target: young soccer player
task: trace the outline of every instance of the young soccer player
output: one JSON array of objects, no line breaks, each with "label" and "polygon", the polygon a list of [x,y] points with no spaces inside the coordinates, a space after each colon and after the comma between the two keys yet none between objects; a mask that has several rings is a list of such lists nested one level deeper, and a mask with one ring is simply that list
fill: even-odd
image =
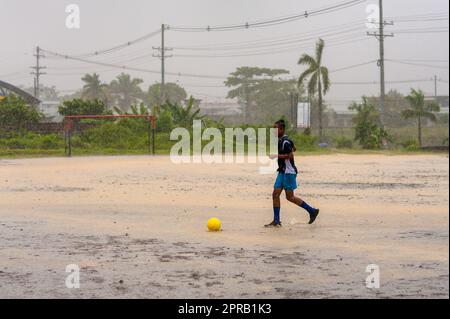
[{"label": "young soccer player", "polygon": [[319,209],[313,208],[301,199],[294,195],[294,191],[297,187],[296,179],[298,171],[295,165],[294,156],[296,149],[294,144],[285,133],[286,125],[284,120],[280,120],[275,123],[274,128],[276,128],[278,132],[278,155],[271,155],[271,159],[278,159],[278,175],[274,186],[273,197],[273,202],[274,220],[265,227],[281,227],[280,214],[280,196],[283,190],[285,191],[287,200],[290,202],[295,204],[306,210],[309,214],[310,218],[309,224],[314,223],[319,213]]}]

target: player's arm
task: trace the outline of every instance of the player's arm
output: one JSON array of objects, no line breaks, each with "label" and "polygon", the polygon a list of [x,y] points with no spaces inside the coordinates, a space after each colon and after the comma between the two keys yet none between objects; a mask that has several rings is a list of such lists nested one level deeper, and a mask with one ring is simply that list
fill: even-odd
[{"label": "player's arm", "polygon": [[290,142],[285,142],[283,145],[283,153],[285,154],[275,154],[270,156],[271,159],[285,159],[283,160],[289,159],[293,159],[294,157],[294,153],[296,150],[294,145]]},{"label": "player's arm", "polygon": [[293,159],[294,157],[294,153],[292,152],[288,154],[276,154],[270,155],[270,158],[273,159]]}]

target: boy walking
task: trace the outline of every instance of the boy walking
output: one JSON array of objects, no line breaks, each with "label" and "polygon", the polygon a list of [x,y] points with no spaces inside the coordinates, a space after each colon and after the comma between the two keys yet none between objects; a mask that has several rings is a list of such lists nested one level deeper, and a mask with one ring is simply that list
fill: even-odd
[{"label": "boy walking", "polygon": [[296,150],[294,143],[291,141],[285,133],[286,126],[284,120],[280,120],[275,123],[274,128],[276,128],[278,132],[278,155],[271,155],[271,159],[278,159],[278,175],[274,186],[273,197],[273,202],[274,220],[269,224],[264,227],[281,227],[280,212],[280,196],[283,190],[285,191],[287,200],[299,206],[308,212],[310,217],[309,224],[313,224],[319,213],[319,209],[313,208],[300,198],[295,196],[294,192],[297,187],[296,179],[298,171],[295,165],[294,154]]}]

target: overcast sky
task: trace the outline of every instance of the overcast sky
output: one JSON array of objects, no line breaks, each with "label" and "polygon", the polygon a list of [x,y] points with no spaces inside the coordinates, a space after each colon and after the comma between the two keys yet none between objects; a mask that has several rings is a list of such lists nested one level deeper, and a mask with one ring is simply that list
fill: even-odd
[{"label": "overcast sky", "polygon": [[[87,53],[127,42],[158,29],[162,23],[174,26],[196,26],[236,24],[288,15],[335,4],[344,0],[317,0],[313,1],[285,0],[54,0],[0,0],[0,26],[2,31],[0,48],[0,79],[19,85],[33,86],[33,79],[29,67],[34,65],[33,49],[38,45],[45,49],[72,55]],[[367,28],[364,21],[368,15],[366,6],[379,1],[368,1],[353,7],[331,13],[270,27],[224,32],[200,32],[196,33],[167,31],[165,44],[176,49],[170,53],[175,56],[167,60],[166,68],[168,72],[221,76],[225,77],[239,66],[253,66],[288,69],[296,78],[303,69],[296,64],[301,53],[313,53],[315,40],[322,34],[327,43],[323,63],[331,70],[336,70],[378,59],[378,42],[375,38],[366,36]],[[395,32],[395,38],[386,38],[386,58],[402,62],[386,62],[386,81],[423,80],[416,83],[387,83],[387,89],[396,89],[406,94],[411,87],[421,88],[428,94],[434,94],[434,84],[431,80],[436,74],[441,81],[438,85],[438,94],[448,94],[448,58],[449,54],[448,19],[433,19],[440,14],[446,16],[449,4],[447,0],[389,0],[385,1],[385,17],[396,17],[394,26],[386,26],[386,33]],[[380,88],[375,84],[346,84],[341,82],[356,82],[379,81],[379,72],[375,62],[363,66],[330,73],[331,79],[335,82],[326,98],[337,109],[346,109],[349,100],[359,99],[361,95],[377,94]],[[121,70],[64,60],[45,59],[41,62],[49,68],[41,80],[44,85],[54,85],[61,90],[73,91],[81,86],[81,74],[94,71],[100,74],[103,81],[111,81]],[[159,71],[160,61],[152,56],[152,46],[160,46],[160,34],[137,45],[94,59],[100,61]],[[190,92],[212,101],[225,97],[227,89],[222,87],[223,79],[192,78],[168,75],[167,81],[178,82]],[[66,6],[73,3],[79,5],[81,21],[80,29],[66,29]],[[125,71],[145,81],[144,89],[161,78],[158,74]],[[250,41],[277,41],[277,46],[267,46],[245,49]],[[218,51],[217,47],[232,44],[233,50]],[[181,49],[187,47],[192,50]]]}]

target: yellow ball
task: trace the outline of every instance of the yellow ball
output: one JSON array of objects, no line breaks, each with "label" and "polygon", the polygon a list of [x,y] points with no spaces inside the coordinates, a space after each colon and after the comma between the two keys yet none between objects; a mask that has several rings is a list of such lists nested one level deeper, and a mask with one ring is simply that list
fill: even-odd
[{"label": "yellow ball", "polygon": [[207,226],[209,230],[209,231],[214,232],[220,231],[221,227],[221,221],[219,219],[215,218],[212,218],[208,220]]}]

